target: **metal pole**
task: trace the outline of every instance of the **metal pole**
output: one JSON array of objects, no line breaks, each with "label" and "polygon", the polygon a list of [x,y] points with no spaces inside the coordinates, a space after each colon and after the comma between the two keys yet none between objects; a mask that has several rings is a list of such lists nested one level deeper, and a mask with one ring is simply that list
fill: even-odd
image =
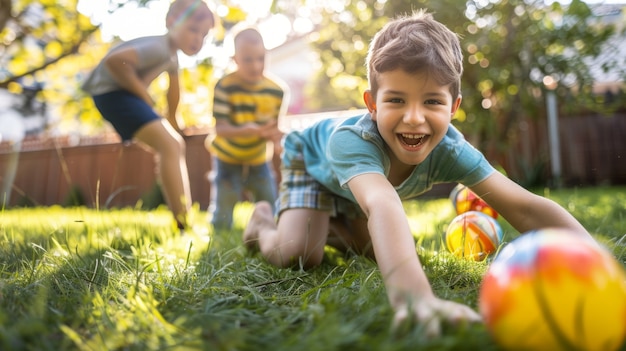
[{"label": "metal pole", "polygon": [[548,128],[549,144],[552,176],[553,185],[558,188],[561,187],[561,168],[560,145],[559,134],[558,119],[556,95],[553,90],[547,90],[546,99],[547,108]]}]

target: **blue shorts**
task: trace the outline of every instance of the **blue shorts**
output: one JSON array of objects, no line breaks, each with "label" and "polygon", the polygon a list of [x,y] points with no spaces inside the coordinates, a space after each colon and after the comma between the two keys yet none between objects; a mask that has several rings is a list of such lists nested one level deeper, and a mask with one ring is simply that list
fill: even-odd
[{"label": "blue shorts", "polygon": [[148,123],[161,118],[147,103],[135,95],[126,91],[119,90],[94,96],[93,97],[94,102],[104,119],[111,123],[123,141],[129,141],[139,129]]},{"label": "blue shorts", "polygon": [[251,201],[267,201],[271,203],[275,201],[276,197],[276,185],[268,163],[264,163],[260,165],[246,165],[232,164],[219,160],[216,156],[213,159],[213,169],[215,172],[212,176],[211,204],[209,210],[212,214],[212,219],[211,221],[215,228],[223,229],[232,227],[233,221],[233,213],[236,203],[242,201],[242,195],[245,190],[252,196]]}]

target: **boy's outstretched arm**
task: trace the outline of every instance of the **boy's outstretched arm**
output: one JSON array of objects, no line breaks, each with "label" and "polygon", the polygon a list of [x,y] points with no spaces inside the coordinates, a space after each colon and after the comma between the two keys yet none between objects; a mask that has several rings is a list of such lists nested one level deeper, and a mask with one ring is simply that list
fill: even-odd
[{"label": "boy's outstretched arm", "polygon": [[386,287],[388,298],[395,311],[395,323],[400,323],[407,319],[423,324],[427,333],[431,335],[439,335],[442,321],[454,323],[480,321],[479,314],[465,305],[437,298],[434,294],[417,255],[415,243],[401,201],[393,187],[383,175],[371,173],[357,176],[348,182],[348,186],[368,218],[368,227],[377,261]]},{"label": "boy's outstretched arm", "polygon": [[499,172],[495,172],[485,180],[470,189],[482,198],[500,214],[517,230],[522,233],[532,230],[550,227],[556,227],[568,229],[583,236],[591,237],[585,228],[568,212],[558,204],[551,200],[528,191]]}]

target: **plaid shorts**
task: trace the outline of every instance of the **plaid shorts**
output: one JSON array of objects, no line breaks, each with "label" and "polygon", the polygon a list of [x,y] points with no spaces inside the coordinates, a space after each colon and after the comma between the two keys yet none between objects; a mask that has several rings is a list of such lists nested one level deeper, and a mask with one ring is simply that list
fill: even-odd
[{"label": "plaid shorts", "polygon": [[310,175],[307,173],[302,153],[298,153],[290,158],[288,168],[281,164],[281,172],[282,178],[279,189],[279,194],[276,206],[278,213],[288,209],[299,208],[304,208],[313,209],[330,212],[331,217],[336,217],[340,215],[344,215],[348,218],[356,218],[365,217],[365,215],[357,204],[331,192]]}]

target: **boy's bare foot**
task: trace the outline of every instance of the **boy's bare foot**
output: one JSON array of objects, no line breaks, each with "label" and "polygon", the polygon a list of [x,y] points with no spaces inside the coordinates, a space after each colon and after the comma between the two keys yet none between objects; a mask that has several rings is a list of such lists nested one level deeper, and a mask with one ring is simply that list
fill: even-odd
[{"label": "boy's bare foot", "polygon": [[255,250],[258,249],[258,241],[259,233],[262,229],[275,227],[274,217],[271,205],[267,201],[262,201],[255,204],[255,208],[245,229],[243,235],[243,242],[246,247],[251,250]]}]

